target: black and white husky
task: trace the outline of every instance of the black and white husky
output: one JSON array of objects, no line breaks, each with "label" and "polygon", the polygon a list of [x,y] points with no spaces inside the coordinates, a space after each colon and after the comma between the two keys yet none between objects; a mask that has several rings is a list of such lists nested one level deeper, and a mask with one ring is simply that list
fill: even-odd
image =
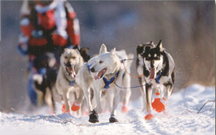
[{"label": "black and white husky", "polygon": [[[142,45],[144,46],[139,45],[137,48],[137,53],[138,57],[137,64],[137,72],[140,76],[141,73],[144,76],[140,77],[139,82],[143,82],[141,83],[146,85],[142,88],[141,88],[143,100],[144,109],[146,110],[147,114],[145,117],[146,120],[151,120],[149,119],[153,118],[152,111],[151,107],[152,108],[158,112],[161,112],[165,110],[165,107],[168,99],[171,95],[173,90],[175,74],[174,69],[175,71],[175,63],[171,55],[167,52],[165,50],[162,46],[162,44],[161,39],[157,45],[155,45],[152,43],[148,45]],[[154,88],[156,97],[152,103],[152,91]],[[140,49],[143,49],[142,53],[140,53]],[[140,68],[140,67],[142,67],[142,73]]]}]

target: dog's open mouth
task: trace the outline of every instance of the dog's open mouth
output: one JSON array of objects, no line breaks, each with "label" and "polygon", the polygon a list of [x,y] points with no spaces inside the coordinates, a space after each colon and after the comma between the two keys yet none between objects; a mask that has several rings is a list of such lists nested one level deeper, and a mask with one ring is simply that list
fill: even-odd
[{"label": "dog's open mouth", "polygon": [[150,79],[155,79],[155,68],[150,68]]},{"label": "dog's open mouth", "polygon": [[99,71],[97,76],[95,76],[95,80],[100,79],[103,77],[107,70],[107,68],[102,69],[100,72]]},{"label": "dog's open mouth", "polygon": [[75,70],[74,66],[69,66],[71,67],[67,66],[66,69],[67,73],[68,71],[69,76],[73,77],[74,79],[76,76],[76,74],[74,68]]}]

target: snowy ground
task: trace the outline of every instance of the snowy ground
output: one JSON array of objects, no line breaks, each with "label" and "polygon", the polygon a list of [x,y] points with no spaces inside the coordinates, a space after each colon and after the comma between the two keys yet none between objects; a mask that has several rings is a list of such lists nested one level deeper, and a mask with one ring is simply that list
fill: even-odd
[{"label": "snowy ground", "polygon": [[65,114],[49,115],[44,115],[42,112],[41,115],[25,115],[16,113],[12,113],[8,114],[0,112],[0,134],[3,135],[11,134],[16,135],[18,134],[23,135],[50,135],[54,134],[59,135],[86,134],[90,135],[103,134],[126,134],[130,135],[135,134],[158,135],[162,134],[165,135],[177,135],[181,134],[183,135],[187,134],[191,135],[196,134],[211,135],[215,134],[215,107],[214,102],[207,103],[205,107],[197,115],[197,113],[204,103],[208,100],[215,100],[215,88],[209,87],[204,87],[200,85],[195,84],[177,93],[173,94],[168,102],[167,110],[166,113],[162,113],[160,114],[154,113],[154,118],[149,121],[144,120],[144,114],[142,111],[142,99],[140,98],[136,101],[130,104],[129,111],[127,114],[123,114],[120,112],[118,112],[117,117],[119,121],[118,123],[109,123],[109,113],[100,114],[99,117],[100,122],[95,124],[88,123],[88,116],[76,117],[69,115]]}]

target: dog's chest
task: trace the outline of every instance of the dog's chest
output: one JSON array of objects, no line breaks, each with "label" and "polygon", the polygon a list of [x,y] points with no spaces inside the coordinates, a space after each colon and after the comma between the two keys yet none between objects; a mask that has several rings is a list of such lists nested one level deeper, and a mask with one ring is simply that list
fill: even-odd
[{"label": "dog's chest", "polygon": [[138,75],[142,75],[143,73],[143,66],[138,65],[140,66],[137,67],[137,71]]},{"label": "dog's chest", "polygon": [[150,81],[149,77],[145,77],[146,83],[149,83],[153,85],[158,85],[163,84],[169,81],[170,79],[170,77],[168,76],[161,76],[159,80],[158,81],[157,83],[156,79],[151,79]]}]

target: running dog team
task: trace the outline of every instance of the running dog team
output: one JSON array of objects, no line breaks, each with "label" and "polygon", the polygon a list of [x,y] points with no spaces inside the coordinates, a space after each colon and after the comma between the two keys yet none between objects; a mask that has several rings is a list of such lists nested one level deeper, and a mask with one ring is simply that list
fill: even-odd
[{"label": "running dog team", "polygon": [[[125,50],[116,51],[115,48],[108,52],[106,45],[102,44],[98,55],[89,59],[87,62],[84,62],[83,56],[88,56],[88,54],[82,51],[87,52],[88,48],[82,48],[80,49],[76,47],[72,49],[66,48],[60,58],[60,67],[57,76],[56,81],[53,81],[52,88],[50,84],[43,82],[52,82],[42,76],[34,75],[35,86],[38,91],[43,87],[47,87],[51,92],[50,96],[44,96],[47,97],[51,97],[50,101],[52,101],[50,106],[55,109],[55,102],[65,101],[62,107],[62,112],[69,113],[75,111],[81,112],[83,102],[85,98],[85,105],[88,109],[89,113],[89,122],[96,123],[94,122],[99,122],[98,114],[106,110],[111,112],[109,120],[111,122],[118,122],[116,117],[117,107],[121,98],[123,101],[122,112],[126,113],[128,111],[127,107],[131,93],[131,80],[130,67],[134,58],[133,54],[126,54]],[[165,51],[160,40],[158,44],[156,45],[152,42],[144,44],[138,45],[137,50],[137,57],[136,68],[143,100],[143,108],[146,114],[145,119],[149,120],[153,118],[152,109],[159,113],[164,111],[169,97],[171,96],[173,89],[175,74],[174,76],[175,65],[174,61],[170,54]],[[152,91],[154,91],[154,99],[152,103]]]},{"label": "running dog team", "polygon": [[[44,7],[43,3],[35,6],[35,13],[39,19],[39,25],[33,24],[36,28],[32,29],[25,17],[21,22],[23,34],[21,38],[23,42],[25,38],[28,38],[28,46],[30,46],[27,52],[37,57],[32,62],[33,67],[35,67],[37,72],[31,75],[34,89],[38,95],[42,95],[41,97],[55,112],[55,102],[59,102],[63,101],[62,111],[66,113],[71,113],[71,111],[76,111],[80,114],[86,108],[88,108],[89,116],[89,122],[94,123],[99,122],[98,114],[106,110],[110,111],[109,123],[118,122],[116,117],[117,107],[121,99],[123,101],[122,112],[127,113],[129,108],[127,108],[131,94],[131,89],[135,86],[131,86],[131,78],[136,76],[130,75],[130,70],[134,56],[133,54],[127,54],[125,50],[117,51],[115,48],[108,52],[106,44],[102,44],[97,55],[91,58],[88,53],[89,49],[85,47],[81,48],[78,47],[79,41],[79,35],[77,23],[73,10],[67,2],[58,4],[59,0],[55,0]],[[167,102],[172,93],[175,79],[175,63],[171,55],[163,48],[161,39],[157,44],[150,42],[138,45],[136,49],[136,69],[138,76],[139,85],[143,100],[143,108],[145,115],[144,119],[149,120],[153,118],[153,110],[159,113],[164,112],[167,104]],[[58,22],[52,21],[53,12],[56,12],[55,17],[62,18],[61,9],[62,8],[66,9],[65,20],[64,19]],[[39,46],[46,50],[52,50],[53,53],[47,52],[41,53],[36,44],[40,44]],[[66,46],[72,43],[77,46],[73,48]],[[51,34],[46,33],[45,29],[50,29]],[[41,34],[51,35],[48,37],[44,38]],[[50,47],[49,43],[56,44],[51,49]],[[47,22],[44,18],[50,18],[51,21]],[[57,68],[56,63],[59,63],[59,68]],[[42,30],[37,29],[42,26]],[[56,57],[55,55],[59,55],[61,57]],[[42,14],[46,11],[46,15]],[[69,32],[73,30],[73,34]],[[67,21],[67,25],[64,23]],[[62,30],[62,24],[64,27]],[[53,29],[55,25],[55,31]]]}]

